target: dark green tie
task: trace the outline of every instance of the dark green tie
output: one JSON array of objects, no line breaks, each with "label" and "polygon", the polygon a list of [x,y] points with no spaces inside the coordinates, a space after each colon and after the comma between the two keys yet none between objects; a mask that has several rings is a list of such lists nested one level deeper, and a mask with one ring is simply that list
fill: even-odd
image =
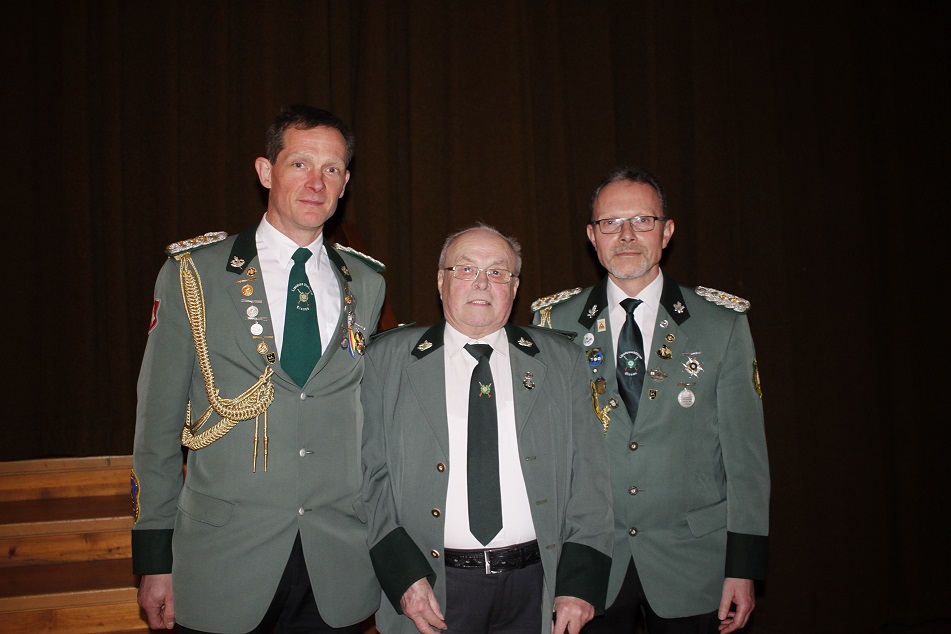
[{"label": "dark green tie", "polygon": [[292,257],[294,263],[289,276],[283,340],[281,354],[281,365],[299,386],[304,386],[321,354],[321,344],[314,293],[306,275],[305,263],[313,253],[308,249],[299,247]]},{"label": "dark green tie", "polygon": [[500,487],[497,413],[494,399],[495,389],[489,363],[492,347],[486,344],[467,344],[464,349],[479,362],[471,374],[468,411],[467,460],[468,511],[470,532],[484,545],[489,544],[502,528],[502,516]]},{"label": "dark green tie", "polygon": [[626,319],[619,333],[616,371],[619,391],[627,409],[632,424],[636,417],[645,374],[645,363],[642,336],[634,317],[634,311],[643,301],[633,298],[628,298],[620,302],[627,314]]}]

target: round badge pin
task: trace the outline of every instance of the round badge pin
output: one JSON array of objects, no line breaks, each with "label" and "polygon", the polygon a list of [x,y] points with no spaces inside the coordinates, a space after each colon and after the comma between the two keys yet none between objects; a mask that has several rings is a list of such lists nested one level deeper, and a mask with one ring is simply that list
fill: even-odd
[{"label": "round badge pin", "polygon": [[594,337],[593,333],[590,333],[590,332],[585,334],[583,340],[583,344],[584,346],[588,346],[592,345],[594,341]]}]

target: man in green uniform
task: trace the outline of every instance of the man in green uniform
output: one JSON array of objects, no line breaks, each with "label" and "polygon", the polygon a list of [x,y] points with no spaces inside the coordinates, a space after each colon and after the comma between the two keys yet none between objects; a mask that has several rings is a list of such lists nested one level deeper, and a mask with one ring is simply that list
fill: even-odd
[{"label": "man in green uniform", "polygon": [[[361,623],[377,609],[380,591],[370,563],[361,495],[360,449],[363,419],[360,396],[365,341],[377,324],[385,291],[377,262],[324,242],[323,229],[345,191],[354,138],[346,125],[328,111],[294,105],[281,112],[268,132],[267,155],[254,163],[260,181],[269,191],[266,213],[258,225],[237,236],[210,234],[169,246],[169,258],[158,277],[149,337],[140,374],[132,481],[136,520],[132,533],[134,572],[143,576],[138,597],[152,628],[172,628],[177,621],[180,632],[269,632],[277,624],[300,631],[362,633]],[[188,446],[187,478],[182,470],[181,445]]]},{"label": "man in green uniform", "polygon": [[561,335],[534,328],[524,329],[507,323],[516,294],[521,263],[518,243],[488,226],[480,225],[449,236],[440,257],[437,279],[445,320],[431,327],[393,331],[370,345],[363,395],[366,414],[364,457],[371,557],[387,598],[377,614],[376,625],[383,634],[433,633],[436,629],[469,634],[575,634],[603,607],[612,537],[609,479],[598,419],[588,406],[585,361],[580,351]]},{"label": "man in green uniform", "polygon": [[735,296],[708,288],[687,289],[662,274],[658,262],[674,231],[660,182],[645,170],[622,166],[606,176],[595,191],[587,235],[608,275],[592,288],[568,290],[534,302],[535,323],[575,334],[588,359],[591,405],[600,417],[610,461],[615,515],[615,535],[606,614],[591,621],[584,632],[630,634],[642,615],[651,634],[729,632],[744,626],[755,604],[753,580],[765,577],[768,526],[769,476],[758,371],[746,313],[750,303]]}]

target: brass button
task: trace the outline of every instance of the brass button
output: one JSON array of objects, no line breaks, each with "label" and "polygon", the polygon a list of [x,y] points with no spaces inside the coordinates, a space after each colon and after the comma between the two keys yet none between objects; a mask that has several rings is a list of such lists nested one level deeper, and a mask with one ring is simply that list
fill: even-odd
[{"label": "brass button", "polygon": [[439,552],[436,550],[431,550],[431,556],[438,559],[440,556]]},{"label": "brass button", "polygon": [[431,511],[432,516],[435,518],[439,518],[441,515],[441,510],[437,508],[433,508]]},{"label": "brass button", "polygon": [[441,473],[445,471],[446,470],[446,466],[443,462],[438,462],[436,466],[437,471]]}]

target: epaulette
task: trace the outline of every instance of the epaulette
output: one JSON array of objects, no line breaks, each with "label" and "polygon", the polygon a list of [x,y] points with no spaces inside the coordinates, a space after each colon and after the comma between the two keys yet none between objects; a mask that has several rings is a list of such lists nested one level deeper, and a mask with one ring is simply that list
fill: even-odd
[{"label": "epaulette", "polygon": [[746,312],[750,307],[749,301],[734,295],[715,289],[699,286],[693,290],[700,296],[707,300],[716,304],[733,310],[740,313]]},{"label": "epaulette", "polygon": [[574,341],[578,333],[571,331],[549,328],[534,324],[530,324],[522,327],[528,330],[537,329],[563,336],[570,341]]},{"label": "epaulette", "polygon": [[165,252],[170,256],[176,256],[180,254],[202,248],[223,240],[228,236],[227,232],[218,231],[220,232],[209,232],[194,238],[180,241],[170,244],[166,247]]},{"label": "epaulette", "polygon": [[385,265],[381,262],[373,258],[350,247],[344,246],[338,243],[334,243],[333,246],[336,250],[345,252],[356,257],[362,261],[375,271],[379,273],[385,271]]},{"label": "epaulette", "polygon": [[371,343],[377,340],[382,337],[401,330],[415,325],[416,322],[410,322],[406,323],[402,323],[392,328],[377,332],[370,336],[370,341]]},{"label": "epaulette", "polygon": [[566,290],[547,296],[535,300],[530,307],[532,312],[536,312],[540,309],[560,303],[580,293],[583,290],[580,286],[575,288]]}]

